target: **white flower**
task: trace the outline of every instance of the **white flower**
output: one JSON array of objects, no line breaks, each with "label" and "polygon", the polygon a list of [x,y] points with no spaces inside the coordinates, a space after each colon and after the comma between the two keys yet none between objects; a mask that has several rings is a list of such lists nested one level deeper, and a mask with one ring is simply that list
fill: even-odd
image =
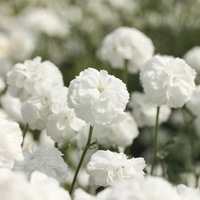
[{"label": "white flower", "polygon": [[70,108],[74,108],[74,110],[78,118],[80,118],[88,123],[92,125],[97,124],[111,124],[116,123],[122,120],[125,114],[124,111],[129,98],[129,95],[125,84],[119,79],[113,76],[108,74],[106,70],[101,70],[100,72],[93,68],[88,68],[80,73],[75,79],[70,82],[68,94],[68,103]]},{"label": "white flower", "polygon": [[38,191],[34,190],[23,175],[12,171],[6,168],[0,168],[0,194],[1,200],[49,200],[42,197],[45,197],[40,194],[38,196]]},{"label": "white flower", "polygon": [[36,38],[34,34],[26,29],[20,26],[20,28],[16,27],[12,29],[11,28],[10,35],[10,44],[11,42],[10,49],[10,53],[12,57],[13,58],[17,60],[22,60],[27,58],[30,57],[30,56],[34,50],[36,46]]},{"label": "white flower", "polygon": [[38,8],[36,9],[29,9],[22,15],[24,19],[25,23],[28,26],[34,30],[32,31],[39,31],[44,33],[50,36],[67,36],[65,35],[69,33],[69,28],[68,23],[64,22],[61,17],[56,14],[56,13],[49,9]]},{"label": "white flower", "polygon": [[163,105],[167,105],[172,108],[182,107],[186,102],[190,100],[192,94],[195,88],[195,83],[194,81],[196,73],[191,67],[187,65],[183,59],[177,58],[172,58],[159,56],[155,56],[149,60],[141,71],[140,75],[140,79],[145,93],[149,101],[159,106]]},{"label": "white flower", "polygon": [[39,171],[44,173],[50,177],[52,177],[56,179],[60,182],[61,182],[65,181],[68,174],[68,167],[66,163],[64,161],[62,157],[62,153],[56,148],[52,147],[48,147],[42,146],[44,147],[33,147],[31,152],[24,151],[24,161],[16,163],[15,168],[16,171],[21,171],[27,174],[27,176],[31,176],[29,175],[34,171]]},{"label": "white flower", "polygon": [[181,197],[181,200],[200,200],[200,189],[198,188],[190,188],[182,184],[177,186],[177,190]]},{"label": "white flower", "polygon": [[100,58],[110,63],[110,65],[114,68],[123,68],[125,60],[129,60],[128,67],[128,71],[131,73],[138,73],[138,72],[143,65],[144,65],[146,61],[152,57],[154,53],[154,47],[152,42],[150,38],[148,38],[145,34],[134,28],[126,27],[121,27],[116,29],[108,35],[106,36],[98,53]]},{"label": "white flower", "polygon": [[5,33],[4,35],[1,31],[0,36],[0,60],[3,59],[9,58],[10,54],[10,43],[9,38]]},{"label": "white flower", "polygon": [[123,152],[119,153],[108,151],[98,150],[97,152],[93,154],[86,168],[87,173],[90,175],[90,179],[93,184],[101,186],[107,186],[112,185],[116,182],[121,180],[126,179],[133,177],[140,178],[138,179],[143,178],[144,172],[142,171],[146,165],[145,166],[145,162],[143,158],[135,158],[127,159],[127,157]]},{"label": "white flower", "polygon": [[164,179],[160,177],[156,177],[148,176],[144,179],[137,179],[133,178],[133,179],[124,180],[115,184],[111,189],[110,194],[108,194],[106,200],[158,200],[181,200],[181,198],[173,187],[171,183],[168,182]]},{"label": "white flower", "polygon": [[34,58],[36,59],[30,60],[26,60],[23,64],[21,63],[16,64],[12,69],[12,70],[8,72],[7,77],[8,89],[9,93],[15,97],[19,97],[21,101],[23,101],[30,97],[31,95],[35,93],[37,89],[41,87],[41,85],[48,85],[53,87],[54,86],[63,86],[63,82],[62,75],[58,68],[52,63],[48,61],[41,62],[41,58],[39,57]]},{"label": "white flower", "polygon": [[23,120],[21,112],[22,103],[21,102],[19,99],[12,96],[7,92],[5,95],[1,96],[1,99],[0,100],[2,108],[7,112],[12,119],[20,123],[23,123]]},{"label": "white flower", "polygon": [[74,200],[109,200],[110,195],[112,196],[110,192],[112,191],[108,188],[106,188],[103,192],[99,192],[96,196],[90,194],[86,192],[80,188],[79,188],[75,190],[74,195]]},{"label": "white flower", "polygon": [[49,117],[53,114],[57,114],[58,113],[66,106],[67,102],[67,93],[68,89],[65,87],[56,87],[56,88],[46,85],[43,86],[36,91],[34,95],[25,101],[22,105],[22,115],[24,119],[25,122],[27,122],[32,130],[36,129],[40,130],[46,128]]},{"label": "white flower", "polygon": [[80,119],[76,117],[76,116],[73,109],[70,109],[66,106],[62,111],[56,114],[51,115],[51,116],[48,121],[47,126],[47,135],[48,135],[56,142],[58,142],[59,146],[61,146],[68,142],[75,134],[77,130],[78,131],[83,127],[87,124],[86,123]]},{"label": "white flower", "polygon": [[186,103],[186,107],[196,116],[200,116],[200,85],[196,86],[196,87],[192,95],[190,100]]},{"label": "white flower", "polygon": [[14,172],[8,169],[4,168],[0,170],[0,194],[1,200],[58,200],[56,199],[65,200],[71,200],[68,191],[62,188],[56,180],[45,175],[37,171],[33,172],[30,178],[30,183],[23,174]]},{"label": "white flower", "polygon": [[139,133],[137,125],[134,119],[130,114],[131,113],[127,113],[123,120],[117,124],[109,125],[104,125],[106,126],[100,125],[96,125],[94,128],[93,135],[93,139],[95,136],[98,140],[98,143],[103,146],[106,147],[111,147],[111,146],[115,147],[117,146],[122,147],[126,147],[132,144],[134,138],[135,139],[139,134]]},{"label": "white flower", "polygon": [[55,145],[55,143],[49,135],[47,135],[47,133],[46,129],[43,129],[40,133],[39,139],[38,142],[39,144],[37,145],[42,146],[54,147]]},{"label": "white flower", "polygon": [[9,121],[2,119],[0,121],[0,167],[7,167],[12,168],[14,164],[15,160],[19,160],[17,161],[23,160],[21,144],[23,139],[21,130],[18,123]]},{"label": "white flower", "polygon": [[48,177],[44,174],[38,171],[36,171],[31,174],[30,181],[31,187],[33,187],[36,192],[46,200],[69,200],[71,199],[67,190],[66,190],[60,186],[59,187],[59,183],[56,179]]},{"label": "white flower", "polygon": [[[132,113],[139,127],[150,126],[155,126],[155,122],[156,118],[157,107],[156,105],[149,102],[148,99],[145,94],[138,92],[133,92],[131,95],[131,99],[129,103],[129,107],[132,108]],[[160,124],[167,121],[171,113],[171,109],[168,106],[164,105],[160,107],[159,118],[159,122]]]},{"label": "white flower", "polygon": [[193,68],[194,68],[199,75],[200,71],[200,46],[196,46],[194,47],[187,52],[186,53],[183,58],[185,59],[185,60],[188,64],[189,65]]}]

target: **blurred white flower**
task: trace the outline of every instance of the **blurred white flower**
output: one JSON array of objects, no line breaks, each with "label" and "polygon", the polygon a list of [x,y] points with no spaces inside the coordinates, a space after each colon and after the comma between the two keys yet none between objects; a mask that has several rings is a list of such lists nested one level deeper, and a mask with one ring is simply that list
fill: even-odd
[{"label": "blurred white flower", "polygon": [[21,102],[19,99],[12,96],[7,92],[5,95],[1,96],[1,99],[0,100],[2,108],[5,110],[12,119],[20,123],[23,123],[23,120],[21,112],[22,103]]},{"label": "blurred white flower", "polygon": [[70,82],[68,94],[68,99],[69,107],[73,108],[78,118],[80,118],[88,123],[92,125],[97,124],[111,124],[116,123],[122,120],[125,114],[124,111],[127,103],[129,99],[129,95],[125,84],[119,79],[113,76],[108,74],[105,70],[98,71],[93,68],[88,68],[81,72],[75,79]]},{"label": "blurred white flower", "polygon": [[5,120],[6,119],[1,119],[0,122],[0,167],[7,167],[12,168],[14,164],[15,160],[19,161],[23,160],[22,150],[21,145],[23,139],[22,137],[22,133],[18,123]]},{"label": "blurred white flower", "polygon": [[39,141],[38,139],[38,144],[39,146],[43,146],[54,147],[55,146],[55,142],[53,141],[49,135],[47,135],[47,133],[46,129],[44,129],[40,132]]},{"label": "blurred white flower", "polygon": [[79,188],[75,190],[74,195],[74,200],[95,200],[98,199],[94,196],[84,191],[83,189]]},{"label": "blurred white flower", "polygon": [[108,193],[106,200],[158,200],[181,200],[181,199],[175,189],[172,185],[171,183],[160,177],[147,176],[145,179],[135,179],[135,178],[122,181],[117,183],[112,187],[111,188],[110,194]]},{"label": "blurred white flower", "polygon": [[156,55],[146,63],[146,64],[142,69],[140,75],[140,79],[145,93],[149,101],[159,106],[163,105],[167,105],[172,108],[182,107],[186,102],[190,100],[192,94],[195,88],[195,84],[194,80],[196,75],[195,70],[188,66],[184,60],[179,58],[173,58],[162,56]]},{"label": "blurred white flower", "polygon": [[154,53],[154,47],[152,42],[150,38],[148,38],[145,34],[134,28],[126,27],[121,27],[116,29],[105,37],[99,50],[98,54],[100,59],[104,60],[110,63],[110,65],[114,68],[123,68],[125,63],[125,60],[128,60],[128,71],[131,73],[138,73],[138,72],[143,65],[144,65],[146,61],[152,57]]},{"label": "blurred white flower", "polygon": [[38,143],[35,139],[34,141],[34,137],[33,133],[32,133],[28,131],[27,132],[24,139],[23,144],[23,150],[31,151],[33,145],[38,145]]},{"label": "blurred white flower", "polygon": [[24,22],[28,27],[33,29],[33,31],[37,31],[42,32],[50,36],[67,36],[65,35],[69,33],[69,28],[68,21],[66,24],[66,19],[64,22],[63,20],[59,15],[54,12],[53,11],[53,10],[41,8],[36,8],[38,9],[30,9],[26,10],[22,16],[24,21]]},{"label": "blurred white flower", "polygon": [[70,196],[67,190],[66,190],[60,186],[59,187],[59,183],[56,179],[52,178],[49,177],[42,173],[38,171],[36,171],[32,173],[30,179],[30,183],[34,190],[41,196],[46,200],[71,200]]},{"label": "blurred white flower", "polygon": [[0,168],[0,194],[1,200],[49,200],[42,197],[40,193],[38,195],[38,191],[34,190],[23,175],[12,171],[6,168]]},{"label": "blurred white flower", "polygon": [[90,176],[90,180],[92,184],[100,186],[107,186],[112,185],[118,181],[125,179],[130,179],[128,178],[134,177],[139,179],[143,178],[144,173],[143,170],[146,165],[144,159],[142,158],[134,158],[128,159],[126,155],[125,154],[121,152],[121,153],[112,152],[108,150],[104,151],[102,150],[98,150],[97,152],[92,155],[89,162],[86,167],[86,171]]},{"label": "blurred white flower", "polygon": [[11,121],[13,121],[10,117],[6,112],[5,110],[0,108],[0,119],[5,119]]},{"label": "blurred white flower", "polygon": [[34,171],[38,171],[42,172],[50,177],[52,177],[56,179],[60,182],[61,182],[65,181],[68,174],[68,167],[66,163],[64,161],[62,157],[62,153],[56,148],[52,147],[44,147],[46,146],[41,147],[37,147],[33,146],[32,151],[33,152],[30,152],[24,151],[24,161],[20,162],[16,162],[14,170],[18,171],[22,171],[23,172],[29,177],[32,172]]},{"label": "blurred white flower", "polygon": [[[157,107],[155,104],[150,103],[148,99],[144,93],[137,92],[133,92],[131,95],[131,98],[128,105],[129,105],[130,108],[132,108],[132,113],[139,127],[150,126],[155,126],[155,121],[156,117]],[[167,106],[165,105],[160,106],[159,121],[160,124],[167,121],[171,113],[171,109]]]},{"label": "blurred white flower", "polygon": [[134,119],[130,114],[131,113],[127,113],[122,121],[121,120],[118,124],[108,125],[102,126],[104,125],[96,125],[94,128],[93,134],[93,138],[97,137],[96,138],[98,139],[98,143],[103,146],[108,148],[112,146],[115,147],[117,146],[122,147],[126,147],[132,144],[133,140],[137,137],[138,137],[139,133],[137,125]]},{"label": "blurred white flower", "polygon": [[48,177],[40,172],[36,171],[32,173],[30,179],[30,183],[23,174],[14,172],[6,168],[1,168],[0,171],[0,196],[2,200],[58,200],[56,199],[65,200],[71,200],[68,191],[67,191],[59,185],[59,183],[55,179]]},{"label": "blurred white flower", "polygon": [[112,191],[108,188],[107,188],[104,190],[102,191],[104,192],[100,192],[96,195],[95,196],[88,193],[83,190],[84,189],[79,188],[75,190],[74,195],[74,200],[110,200],[111,195],[112,196],[110,192]]},{"label": "blurred white flower", "polygon": [[186,103],[186,107],[196,116],[200,116],[200,85],[197,85],[192,95],[190,100]]},{"label": "blurred white flower", "polygon": [[21,63],[16,64],[12,69],[12,70],[7,73],[7,76],[8,90],[12,96],[20,98],[21,102],[25,100],[34,94],[37,90],[37,89],[42,87],[42,85],[48,85],[53,87],[58,86],[63,86],[63,80],[61,72],[59,70],[52,62],[48,61],[41,62],[41,57],[36,57],[35,59],[31,60],[26,60],[23,64]]},{"label": "blurred white flower", "polygon": [[10,51],[11,57],[18,61],[26,59],[30,57],[35,49],[36,45],[36,36],[30,31],[20,26],[20,29],[15,27],[15,28],[11,30],[9,35],[10,39],[10,43],[11,43],[10,47]]},{"label": "blurred white flower", "polygon": [[5,35],[7,34],[1,32],[0,35],[0,57],[1,61],[3,59],[9,58],[10,54],[10,41],[8,35]]},{"label": "blurred white flower", "polygon": [[194,47],[188,51],[186,53],[183,57],[184,59],[188,64],[189,65],[194,69],[195,69],[198,74],[200,73],[200,46],[196,46]]},{"label": "blurred white flower", "polygon": [[51,115],[51,116],[48,121],[47,126],[47,135],[49,135],[53,140],[59,144],[59,146],[63,146],[66,143],[75,135],[76,131],[78,131],[86,125],[86,123],[80,119],[76,117],[76,116],[73,109],[70,109],[66,106],[65,106],[62,111],[56,114]]},{"label": "blurred white flower", "polygon": [[65,106],[66,108],[67,100],[67,93],[68,89],[65,87],[57,87],[55,88],[48,85],[43,85],[43,87],[40,87],[35,93],[22,104],[22,115],[25,122],[29,124],[29,125],[32,130],[37,129],[39,130],[44,129],[47,127],[47,123],[49,118],[52,114],[56,114],[60,112]]},{"label": "blurred white flower", "polygon": [[200,200],[200,189],[198,188],[190,188],[182,184],[180,185],[179,185],[175,188],[177,188],[177,192],[180,194],[181,198],[181,200]]},{"label": "blurred white flower", "polygon": [[0,59],[0,65],[1,63],[0,71],[0,75],[5,81],[7,76],[8,71],[10,71],[13,66],[13,64],[10,60],[6,59]]}]

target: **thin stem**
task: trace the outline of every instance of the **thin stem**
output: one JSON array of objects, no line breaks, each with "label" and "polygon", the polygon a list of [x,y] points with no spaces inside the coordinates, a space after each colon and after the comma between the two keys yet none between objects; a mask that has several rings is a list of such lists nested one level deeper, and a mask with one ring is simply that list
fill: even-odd
[{"label": "thin stem", "polygon": [[128,90],[128,66],[129,60],[125,59],[124,62],[123,76],[123,80],[127,87]]},{"label": "thin stem", "polygon": [[84,148],[82,155],[76,170],[75,173],[71,186],[70,190],[69,194],[70,192],[70,196],[72,194],[76,181],[78,174],[84,159],[88,149],[90,146],[92,135],[93,130],[93,126],[90,125],[89,133],[87,142],[85,147]]},{"label": "thin stem", "polygon": [[28,133],[29,126],[30,125],[26,124],[23,131],[23,140],[21,146],[23,147],[24,142],[27,131]]},{"label": "thin stem", "polygon": [[157,160],[158,144],[158,136],[159,120],[159,114],[160,108],[159,106],[157,107],[156,120],[154,132],[154,148],[153,157],[153,161],[151,171],[151,175],[153,175],[155,164],[156,166]]}]

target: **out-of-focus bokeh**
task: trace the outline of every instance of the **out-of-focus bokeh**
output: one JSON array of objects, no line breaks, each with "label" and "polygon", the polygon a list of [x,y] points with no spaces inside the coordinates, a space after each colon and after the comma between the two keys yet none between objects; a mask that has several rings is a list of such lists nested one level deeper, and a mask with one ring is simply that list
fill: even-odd
[{"label": "out-of-focus bokeh", "polygon": [[[2,0],[0,8],[0,58],[1,68],[5,68],[11,66],[15,63],[24,61],[25,59],[32,58],[39,55],[44,59],[48,59],[57,65],[64,74],[65,82],[67,86],[70,80],[82,70],[90,66],[97,68],[104,68],[111,71],[108,63],[103,63],[97,58],[96,53],[101,44],[103,38],[114,29],[121,26],[127,26],[137,28],[151,38],[155,46],[155,53],[170,55],[181,57],[192,47],[200,44],[200,39],[199,35],[200,27],[200,20],[199,16],[200,0],[185,1],[179,0],[153,0],[149,1],[143,0],[62,0],[55,1],[51,0],[20,0],[16,1],[10,0]],[[120,77],[121,72],[113,71],[111,72]],[[136,83],[132,80],[131,83]]]}]

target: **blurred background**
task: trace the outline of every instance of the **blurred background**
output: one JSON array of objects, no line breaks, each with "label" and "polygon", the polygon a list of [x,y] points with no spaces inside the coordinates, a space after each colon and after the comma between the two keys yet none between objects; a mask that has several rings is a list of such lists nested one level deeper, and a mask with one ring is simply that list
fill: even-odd
[{"label": "blurred background", "polygon": [[[63,73],[66,85],[68,85],[70,80],[82,70],[90,66],[98,68],[105,68],[110,71],[111,69],[107,63],[101,63],[98,59],[96,55],[97,50],[100,46],[103,38],[114,29],[121,26],[135,27],[151,38],[155,46],[155,52],[161,54],[172,55],[176,57],[181,57],[191,48],[196,45],[200,44],[200,39],[199,35],[200,27],[200,20],[199,16],[200,0],[185,1],[181,0],[153,0],[149,1],[143,0],[62,0],[55,1],[49,0],[1,0],[0,11],[0,55],[1,67],[5,64],[12,65],[17,62],[22,62],[26,59],[41,56],[44,60],[49,59],[58,66]],[[119,76],[121,73],[113,72]]]},{"label": "blurred background", "polygon": [[[153,0],[149,1],[143,0],[59,0],[55,1],[51,0],[1,0],[0,5],[0,74],[5,77],[7,72],[15,63],[22,62],[27,59],[31,59],[37,56],[41,56],[43,60],[49,60],[59,67],[63,75],[66,87],[68,86],[71,80],[85,68],[92,67],[99,69],[105,69],[110,73],[122,79],[122,74],[120,70],[112,69],[108,63],[104,63],[97,58],[97,51],[101,44],[104,37],[116,28],[122,26],[127,26],[136,28],[145,33],[154,43],[156,53],[177,57],[181,57],[190,49],[195,46],[200,45],[200,0]],[[195,134],[191,137],[187,135],[189,126],[185,127],[190,116],[187,112],[183,115],[177,110],[171,116],[168,122],[162,125],[162,135],[159,142],[165,146],[162,155],[163,159],[163,163],[167,163],[169,179],[173,182],[179,182],[180,177],[183,178],[183,175],[192,172],[190,166],[195,163],[195,168],[199,160],[199,149],[198,144],[194,144],[196,155],[193,155],[195,150],[190,148],[190,144],[200,139]],[[148,154],[152,154],[151,143],[151,139],[146,132],[153,131],[148,129],[143,128],[139,137],[128,150],[135,156],[144,156],[148,158]],[[129,75],[129,92],[142,90],[139,81],[138,73],[135,75]],[[182,133],[182,137],[177,139],[177,130]]]}]

